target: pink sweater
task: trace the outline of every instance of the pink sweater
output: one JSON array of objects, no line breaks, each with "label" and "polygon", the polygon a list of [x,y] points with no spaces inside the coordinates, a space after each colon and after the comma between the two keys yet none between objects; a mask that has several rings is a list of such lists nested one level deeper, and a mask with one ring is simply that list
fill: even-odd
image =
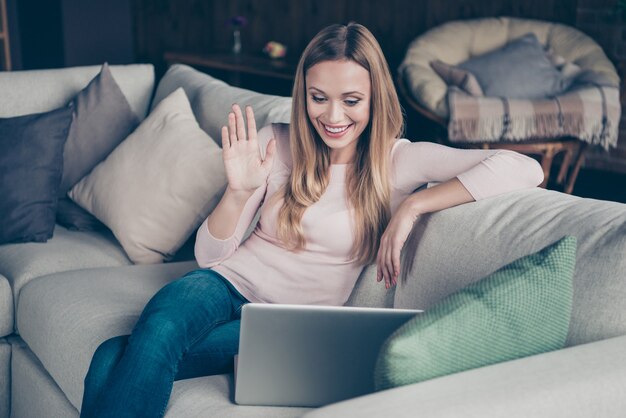
[{"label": "pink sweater", "polygon": [[[301,222],[307,244],[302,252],[293,252],[285,249],[276,236],[277,214],[283,199],[272,205],[269,199],[287,180],[291,165],[288,125],[275,124],[261,129],[258,134],[262,156],[271,137],[276,139],[277,155],[266,184],[257,189],[247,202],[233,235],[227,239],[217,239],[210,234],[205,220],[198,230],[195,247],[195,257],[200,267],[210,267],[228,279],[241,294],[251,302],[331,305],[343,305],[347,300],[364,266],[348,259],[353,243],[353,229],[351,212],[346,203],[345,174],[348,165],[342,164],[331,165],[330,182],[320,200],[305,211]],[[519,189],[535,187],[543,180],[543,172],[535,160],[512,151],[476,150],[460,150],[428,142],[413,143],[405,139],[398,139],[392,149],[391,209],[393,214],[400,203],[416,189],[429,182],[441,182],[457,177],[476,200]],[[260,207],[260,219],[252,234],[242,243],[242,239]]]}]

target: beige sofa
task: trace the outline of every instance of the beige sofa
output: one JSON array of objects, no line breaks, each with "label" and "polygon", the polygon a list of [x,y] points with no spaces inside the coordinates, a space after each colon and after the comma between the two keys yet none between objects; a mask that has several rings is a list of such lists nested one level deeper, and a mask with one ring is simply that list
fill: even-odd
[{"label": "beige sofa", "polygon": [[[364,271],[348,303],[352,305],[415,308],[428,308],[446,295],[482,277],[517,258],[535,251],[567,234],[577,236],[579,245],[574,283],[574,304],[567,349],[464,372],[335,404],[315,410],[303,408],[245,407],[232,403],[232,375],[211,376],[175,382],[166,417],[219,417],[374,416],[510,416],[617,417],[626,415],[626,256],[626,205],[575,197],[535,188],[457,207],[419,219],[403,255],[407,269],[398,288],[387,291],[375,279],[375,270],[370,266]],[[80,411],[84,377],[94,350],[104,339],[129,332],[147,300],[163,285],[197,266],[193,259],[162,264],[133,265],[112,233],[70,231],[57,225],[53,238],[46,243],[0,245],[0,417],[77,417]],[[258,125],[289,120],[290,100],[236,89],[187,67],[178,65],[172,67],[158,84],[152,106],[179,86],[185,89],[201,127],[215,138],[232,102],[255,105]],[[0,117],[52,109],[73,97],[97,72],[96,67],[0,74]],[[151,65],[112,66],[113,74],[136,113],[145,117],[155,83]]]}]

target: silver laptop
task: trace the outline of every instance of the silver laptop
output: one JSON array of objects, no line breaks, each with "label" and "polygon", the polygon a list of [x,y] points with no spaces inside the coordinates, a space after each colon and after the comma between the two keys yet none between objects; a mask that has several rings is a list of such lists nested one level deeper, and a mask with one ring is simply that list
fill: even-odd
[{"label": "silver laptop", "polygon": [[242,311],[239,352],[235,367],[235,403],[244,405],[289,406],[316,407],[374,392],[373,372],[379,350],[384,342],[394,331],[421,311],[396,309],[263,304],[245,304]]}]

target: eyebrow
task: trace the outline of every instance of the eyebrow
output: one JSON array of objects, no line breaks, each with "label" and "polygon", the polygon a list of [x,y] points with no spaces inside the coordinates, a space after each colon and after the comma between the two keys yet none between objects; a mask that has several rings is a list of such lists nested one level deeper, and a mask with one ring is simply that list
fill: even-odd
[{"label": "eyebrow", "polygon": [[[351,91],[342,93],[342,96],[348,96],[356,94],[359,95],[365,96],[365,94],[359,91],[354,90],[356,91]],[[327,94],[324,91],[318,88],[312,86],[307,89],[309,90],[315,90],[323,94]]]}]

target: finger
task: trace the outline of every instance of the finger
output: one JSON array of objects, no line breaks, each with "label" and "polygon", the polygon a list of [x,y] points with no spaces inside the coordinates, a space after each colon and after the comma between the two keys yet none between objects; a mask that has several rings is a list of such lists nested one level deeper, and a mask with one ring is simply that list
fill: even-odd
[{"label": "finger", "polygon": [[230,148],[230,142],[228,132],[228,128],[225,126],[223,126],[221,130],[222,142],[222,148],[225,150]]},{"label": "finger", "polygon": [[237,137],[236,128],[235,116],[233,112],[230,112],[228,116],[229,128],[230,145],[232,146],[235,145],[238,139]]},{"label": "finger", "polygon": [[397,281],[400,273],[400,251],[398,246],[395,246],[392,252],[392,265],[393,271],[392,282],[392,286],[396,286],[397,285]]},{"label": "finger", "polygon": [[233,110],[235,114],[236,121],[237,135],[239,140],[244,141],[247,139],[245,127],[244,121],[243,114],[239,105],[235,104],[233,106]]},{"label": "finger", "polygon": [[380,282],[383,280],[383,271],[382,266],[383,262],[384,244],[384,238],[381,238],[376,260],[377,276],[377,281]]},{"label": "finger", "polygon": [[256,141],[257,139],[257,129],[253,111],[251,106],[246,106],[246,112],[248,128],[248,140],[252,141]]},{"label": "finger", "polygon": [[382,262],[383,270],[384,275],[386,284],[390,285],[392,276],[392,273],[390,267],[390,244],[387,240],[386,246],[385,244]]}]

